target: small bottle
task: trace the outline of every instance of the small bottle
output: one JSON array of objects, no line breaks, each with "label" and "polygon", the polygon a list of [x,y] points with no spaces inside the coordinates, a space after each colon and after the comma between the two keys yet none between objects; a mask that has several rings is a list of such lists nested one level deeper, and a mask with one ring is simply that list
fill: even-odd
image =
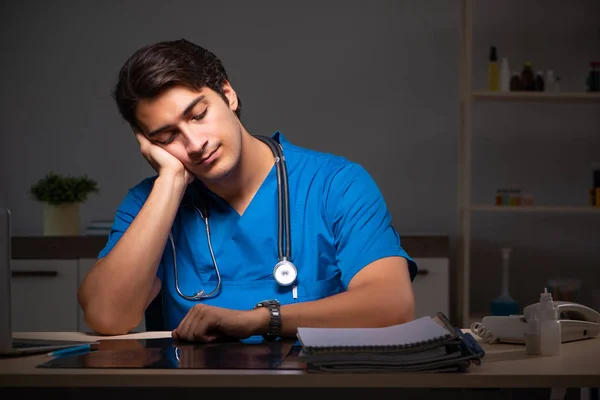
[{"label": "small bottle", "polygon": [[540,318],[540,345],[541,355],[547,355],[552,356],[560,354],[561,346],[561,326],[558,320],[558,314],[556,308],[554,307],[551,294],[547,292],[547,288],[544,288],[544,292],[540,296],[540,301],[538,310]]},{"label": "small bottle", "polygon": [[528,61],[526,61],[522,70],[521,75],[521,79],[523,90],[528,91],[533,91],[535,87],[535,79],[531,63]]},{"label": "small bottle", "polygon": [[502,206],[503,204],[503,194],[501,189],[497,189],[496,194],[495,201],[495,205],[498,206]]},{"label": "small bottle", "polygon": [[509,92],[510,90],[511,77],[508,62],[506,57],[502,58],[502,59],[500,71],[500,90],[503,92]]},{"label": "small bottle", "polygon": [[518,315],[520,308],[518,302],[509,294],[509,276],[511,248],[501,248],[502,258],[502,293],[492,301],[490,309],[493,316],[503,316]]},{"label": "small bottle", "polygon": [[523,194],[522,204],[525,206],[533,206],[534,204],[533,194],[529,193],[524,193],[526,194]]},{"label": "small bottle", "polygon": [[600,62],[590,62],[590,70],[587,78],[586,79],[586,92],[596,92],[600,91]]},{"label": "small bottle", "polygon": [[545,87],[545,84],[542,71],[538,71],[536,72],[535,83],[535,91],[539,91],[543,92]]},{"label": "small bottle", "polygon": [[510,83],[510,91],[519,91],[523,90],[522,88],[522,84],[520,76],[518,72],[514,71],[511,78]]},{"label": "small bottle", "polygon": [[487,78],[488,86],[488,90],[493,91],[499,91],[499,69],[497,59],[497,55],[496,46],[491,46],[490,51],[488,65],[488,73]]},{"label": "small bottle", "polygon": [[531,355],[541,355],[541,339],[539,321],[538,317],[536,312],[532,317],[527,320],[526,330],[525,334],[526,354]]},{"label": "small bottle", "polygon": [[600,186],[600,162],[593,162],[592,165],[593,174],[592,177],[592,187],[596,188]]}]

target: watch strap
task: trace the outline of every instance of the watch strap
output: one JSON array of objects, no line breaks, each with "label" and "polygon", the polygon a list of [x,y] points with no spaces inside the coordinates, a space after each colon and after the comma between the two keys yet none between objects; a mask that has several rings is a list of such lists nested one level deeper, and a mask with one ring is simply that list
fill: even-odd
[{"label": "watch strap", "polygon": [[282,323],[281,319],[280,308],[280,304],[278,300],[266,300],[260,302],[256,304],[255,308],[264,307],[268,309],[270,316],[268,331],[263,335],[263,339],[267,341],[272,341],[276,339],[280,336]]}]

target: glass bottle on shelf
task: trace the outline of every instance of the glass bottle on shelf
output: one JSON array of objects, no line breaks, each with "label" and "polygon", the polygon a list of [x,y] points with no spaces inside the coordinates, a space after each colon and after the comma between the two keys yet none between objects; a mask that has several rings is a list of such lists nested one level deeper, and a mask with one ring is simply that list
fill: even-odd
[{"label": "glass bottle on shelf", "polygon": [[586,80],[586,90],[589,92],[600,92],[600,62],[590,62],[590,70],[588,76]]},{"label": "glass bottle on shelf", "polygon": [[533,91],[535,88],[535,78],[532,67],[531,63],[529,61],[525,61],[521,74],[521,79],[523,90],[528,91]]},{"label": "glass bottle on shelf", "polygon": [[545,83],[542,71],[538,71],[536,72],[535,81],[535,91],[541,91],[543,92],[545,87]]},{"label": "glass bottle on shelf", "polygon": [[502,258],[502,293],[492,301],[490,308],[492,315],[499,316],[507,316],[519,314],[520,308],[518,302],[509,294],[509,271],[511,248],[501,248]]},{"label": "glass bottle on shelf", "polygon": [[497,55],[497,51],[495,46],[492,46],[490,49],[488,64],[487,85],[489,91],[499,91],[499,69]]},{"label": "glass bottle on shelf", "polygon": [[520,76],[518,72],[514,71],[510,80],[510,91],[519,91],[523,90],[522,88],[522,84]]}]

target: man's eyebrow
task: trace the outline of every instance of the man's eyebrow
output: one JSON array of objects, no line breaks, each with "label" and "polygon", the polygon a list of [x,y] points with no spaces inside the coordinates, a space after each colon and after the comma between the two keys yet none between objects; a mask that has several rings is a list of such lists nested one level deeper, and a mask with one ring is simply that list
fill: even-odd
[{"label": "man's eyebrow", "polygon": [[[185,109],[182,113],[182,117],[183,117],[187,114],[201,101],[206,97],[204,95],[200,95],[200,96],[193,100]],[[151,138],[169,129],[173,128],[173,125],[165,125],[161,127],[148,133],[146,137]]]}]

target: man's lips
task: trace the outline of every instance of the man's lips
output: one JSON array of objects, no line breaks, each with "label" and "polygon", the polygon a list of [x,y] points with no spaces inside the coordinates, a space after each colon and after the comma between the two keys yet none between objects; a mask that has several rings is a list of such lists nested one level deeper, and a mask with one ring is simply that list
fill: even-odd
[{"label": "man's lips", "polygon": [[216,153],[219,148],[219,146],[218,146],[210,152],[207,156],[200,159],[200,160],[194,163],[198,165],[203,164],[204,164],[210,161],[215,157],[213,157]]}]

